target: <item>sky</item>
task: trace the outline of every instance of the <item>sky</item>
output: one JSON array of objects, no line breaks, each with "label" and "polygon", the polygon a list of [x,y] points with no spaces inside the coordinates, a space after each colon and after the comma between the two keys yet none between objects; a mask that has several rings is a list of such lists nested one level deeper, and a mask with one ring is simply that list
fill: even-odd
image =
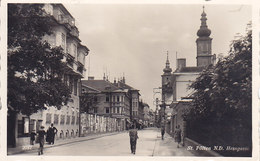
[{"label": "sky", "polygon": [[[97,79],[102,79],[105,72],[108,76],[110,81],[113,82],[115,77],[117,79],[124,75],[126,80],[126,84],[140,90],[141,98],[144,102],[148,103],[151,108],[155,110],[154,98],[159,96],[158,94],[154,95],[153,88],[157,88],[161,86],[161,77],[166,61],[166,52],[169,52],[170,67],[175,70],[176,66],[176,51],[178,58],[186,58],[186,66],[196,66],[196,39],[198,38],[196,34],[200,26],[201,22],[202,5],[196,4],[136,4],[63,4],[76,20],[76,26],[78,27],[82,44],[87,46],[90,50],[89,54],[86,58],[86,65],[87,73],[85,79],[89,76],[93,76]],[[228,55],[229,47],[237,33],[245,34],[246,27],[251,19],[251,7],[246,5],[205,5],[205,11],[207,15],[207,23],[208,27],[211,31],[212,45],[212,53],[218,56],[219,54]]]}]

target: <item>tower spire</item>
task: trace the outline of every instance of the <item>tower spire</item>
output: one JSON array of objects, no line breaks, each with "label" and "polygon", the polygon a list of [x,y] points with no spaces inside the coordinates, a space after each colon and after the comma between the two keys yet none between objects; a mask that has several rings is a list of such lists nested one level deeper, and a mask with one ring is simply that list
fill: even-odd
[{"label": "tower spire", "polygon": [[166,66],[163,71],[165,72],[163,73],[171,73],[172,71],[171,67],[170,69],[170,62],[169,61],[168,50],[166,54],[167,54]]},{"label": "tower spire", "polygon": [[211,31],[212,30],[208,29],[207,22],[206,24],[207,19],[205,11],[205,6],[203,6],[202,9],[203,9],[200,20],[201,20],[201,24],[199,30],[197,31],[197,35],[198,37],[196,41],[197,45],[197,66],[207,66],[214,63],[212,61],[211,46],[212,42],[212,38],[210,38]]},{"label": "tower spire", "polygon": [[198,36],[201,37],[209,37],[211,33],[211,32],[210,28],[209,30],[206,22],[207,20],[205,11],[205,7],[203,4],[203,11],[201,15],[201,19],[199,20],[201,20],[201,24],[200,28],[197,33]]}]

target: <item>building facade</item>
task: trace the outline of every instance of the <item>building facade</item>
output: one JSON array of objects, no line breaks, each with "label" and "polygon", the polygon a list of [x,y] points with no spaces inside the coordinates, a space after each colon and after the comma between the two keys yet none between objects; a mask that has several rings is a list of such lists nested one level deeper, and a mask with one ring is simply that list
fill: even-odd
[{"label": "building facade", "polygon": [[59,110],[55,107],[47,107],[46,105],[47,110],[42,110],[30,116],[27,116],[20,114],[17,115],[15,123],[14,128],[15,129],[11,135],[15,137],[15,142],[11,142],[12,146],[29,145],[29,135],[33,130],[38,131],[40,126],[44,126],[46,131],[52,122],[58,130],[57,134],[56,139],[61,139],[73,137],[77,136],[79,132],[79,97],[81,93],[81,80],[84,76],[86,71],[85,66],[85,58],[88,54],[89,50],[86,46],[82,45],[79,36],[79,32],[75,24],[75,19],[62,4],[45,4],[43,8],[49,16],[52,21],[52,35],[46,35],[43,37],[43,41],[47,41],[52,47],[56,47],[60,46],[63,50],[64,57],[62,61],[67,62],[66,72],[62,73],[63,77],[63,81],[69,88],[71,92],[71,97],[67,105],[65,105]]}]

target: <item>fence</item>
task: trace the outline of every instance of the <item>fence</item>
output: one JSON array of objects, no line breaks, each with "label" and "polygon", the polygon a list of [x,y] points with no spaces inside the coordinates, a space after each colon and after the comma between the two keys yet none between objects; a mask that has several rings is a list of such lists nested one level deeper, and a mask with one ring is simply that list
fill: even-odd
[{"label": "fence", "polygon": [[95,114],[81,114],[81,123],[80,121],[81,129],[81,133],[80,131],[81,136],[85,136],[92,133],[103,133],[110,132],[121,131],[125,130],[125,120],[123,119],[113,118],[105,116],[99,116]]}]

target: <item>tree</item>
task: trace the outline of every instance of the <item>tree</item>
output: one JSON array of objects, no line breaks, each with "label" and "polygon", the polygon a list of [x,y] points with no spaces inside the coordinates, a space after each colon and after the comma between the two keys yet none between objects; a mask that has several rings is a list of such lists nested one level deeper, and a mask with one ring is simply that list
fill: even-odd
[{"label": "tree", "polygon": [[[226,57],[222,57],[215,66],[208,66],[190,87],[195,90],[193,97],[193,108],[190,109],[182,116],[189,122],[190,128],[193,128],[193,137],[209,145],[213,145],[221,142],[223,146],[224,144],[231,145],[252,147],[251,136],[252,138],[252,37],[251,22],[248,27],[246,36],[241,36],[240,38],[233,41],[230,47],[229,55]],[[202,135],[202,131],[206,131],[206,135],[204,140],[197,136]],[[242,155],[252,155],[248,151]]]},{"label": "tree", "polygon": [[98,97],[98,93],[83,93],[81,97],[80,95],[80,106],[81,112],[91,113],[93,110],[94,114],[96,109],[97,111]]},{"label": "tree", "polygon": [[66,62],[61,61],[64,56],[62,47],[51,47],[49,43],[43,39],[44,36],[52,34],[52,27],[54,22],[51,16],[47,14],[43,8],[43,4],[8,4],[8,106],[10,110],[24,114],[29,116],[39,110],[46,109],[47,106],[54,106],[59,109],[68,102],[70,95],[70,91],[67,85],[63,84],[62,77],[66,70]]}]

